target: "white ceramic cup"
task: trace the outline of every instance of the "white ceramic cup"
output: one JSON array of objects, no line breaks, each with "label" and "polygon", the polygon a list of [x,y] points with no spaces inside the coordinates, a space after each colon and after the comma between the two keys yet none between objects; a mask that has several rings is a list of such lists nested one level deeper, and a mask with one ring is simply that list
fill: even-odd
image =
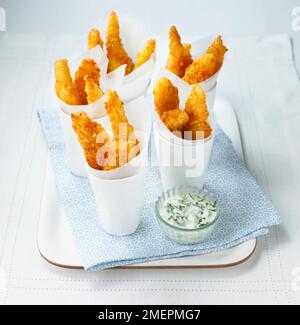
[{"label": "white ceramic cup", "polygon": [[125,236],[134,233],[137,229],[141,220],[141,212],[144,202],[144,186],[146,167],[142,167],[137,174],[126,178],[111,180],[103,179],[95,175],[94,171],[87,165],[87,173],[95,198],[98,213],[103,229],[109,234],[117,236]]},{"label": "white ceramic cup", "polygon": [[196,187],[202,190],[204,181],[204,176],[208,166],[214,139],[213,135],[207,139],[194,141],[181,139],[174,136],[167,138],[162,133],[157,121],[153,125],[154,131],[154,136],[160,171],[163,188],[166,191],[178,186],[187,185]]}]

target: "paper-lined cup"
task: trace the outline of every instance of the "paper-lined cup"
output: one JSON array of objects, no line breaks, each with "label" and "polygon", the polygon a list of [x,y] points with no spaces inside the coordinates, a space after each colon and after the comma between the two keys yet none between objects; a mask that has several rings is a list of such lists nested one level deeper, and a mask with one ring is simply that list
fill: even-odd
[{"label": "paper-lined cup", "polygon": [[[152,124],[151,115],[151,110],[143,96],[125,105],[126,114],[130,124],[134,126],[136,136],[139,142],[140,153],[126,164],[122,166],[109,171],[97,170],[86,165],[88,175],[93,191],[99,216],[104,230],[110,234],[121,236],[128,235],[134,232],[137,228],[140,222],[140,213],[143,205],[144,181],[145,172],[148,165],[148,147]],[[112,133],[108,117],[106,117],[101,120],[102,126],[106,129],[108,133]]]},{"label": "paper-lined cup", "polygon": [[137,229],[141,220],[141,212],[144,202],[144,187],[146,167],[141,168],[132,176],[126,178],[110,180],[100,178],[94,175],[93,171],[88,166],[88,176],[95,198],[99,218],[103,228],[109,234],[117,236],[125,236],[134,233]]},{"label": "paper-lined cup", "polygon": [[209,162],[214,139],[213,133],[209,138],[195,141],[183,139],[178,137],[165,128],[162,122],[158,121],[154,121],[154,133],[155,145],[159,163],[161,178],[164,191],[171,189],[176,186],[181,186],[185,185],[194,186],[200,189],[203,189],[204,178]]}]

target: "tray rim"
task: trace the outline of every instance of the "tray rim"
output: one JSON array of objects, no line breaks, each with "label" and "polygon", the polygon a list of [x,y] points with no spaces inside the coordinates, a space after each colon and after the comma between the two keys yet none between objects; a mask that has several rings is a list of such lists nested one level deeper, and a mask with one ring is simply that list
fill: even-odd
[{"label": "tray rim", "polygon": [[[253,241],[254,243],[252,251],[247,256],[240,260],[233,263],[215,265],[160,265],[162,266],[156,265],[130,265],[110,268],[106,270],[110,270],[152,270],[157,269],[161,270],[170,269],[218,269],[234,267],[244,263],[248,261],[254,254],[256,250],[257,246],[257,237],[247,242]],[[75,266],[63,264],[53,261],[45,256],[40,248],[38,243],[38,250],[40,255],[44,260],[50,264],[60,268],[72,270],[84,270],[84,266]],[[237,245],[239,246],[243,244]]]}]

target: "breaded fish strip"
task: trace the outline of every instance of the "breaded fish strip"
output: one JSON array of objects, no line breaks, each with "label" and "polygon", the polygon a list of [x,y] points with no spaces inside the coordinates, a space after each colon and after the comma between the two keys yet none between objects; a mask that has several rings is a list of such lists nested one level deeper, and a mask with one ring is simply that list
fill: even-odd
[{"label": "breaded fish strip", "polygon": [[95,102],[101,98],[104,94],[100,87],[99,86],[94,80],[94,79],[87,75],[84,77],[85,83],[85,91],[87,95],[87,100],[88,104],[91,104]]},{"label": "breaded fish strip", "polygon": [[184,56],[185,68],[186,66],[185,71],[187,67],[193,63],[193,59],[191,53],[191,44],[187,43],[185,43],[183,44],[184,48]]},{"label": "breaded fish strip", "polygon": [[171,110],[178,109],[179,109],[179,100],[178,89],[173,85],[169,79],[165,78],[162,78],[157,81],[155,88],[153,92],[154,96],[154,98],[155,108],[160,117],[164,112]]},{"label": "breaded fish strip", "polygon": [[154,40],[148,40],[145,46],[137,55],[136,63],[134,69],[136,69],[148,61],[153,53],[154,53],[156,45],[156,41]]},{"label": "breaded fish strip", "polygon": [[171,132],[178,131],[183,131],[185,127],[189,120],[187,113],[183,110],[177,109],[173,109],[175,110],[170,110],[165,112],[161,115],[161,119],[162,121]]},{"label": "breaded fish strip", "polygon": [[191,48],[189,44],[183,45],[181,42],[181,38],[175,26],[172,26],[169,32],[169,41],[170,39],[169,48],[169,55],[167,63],[167,69],[174,73],[175,74],[180,77],[183,77],[185,73],[186,69],[192,62],[192,60],[190,52],[190,48]]},{"label": "breaded fish strip", "polygon": [[224,56],[227,50],[227,49],[223,44],[221,35],[215,40],[204,55],[197,60],[192,63],[186,70],[183,79],[190,84],[196,84],[205,81],[219,71],[222,66],[224,60]]},{"label": "breaded fish strip", "polygon": [[140,151],[139,145],[135,143],[124,141],[116,140],[112,140],[107,143],[98,153],[97,158],[98,163],[103,166],[103,170],[108,171],[113,169],[124,165],[134,158],[139,155]]},{"label": "breaded fish strip", "polygon": [[89,50],[99,45],[100,45],[101,48],[103,48],[103,41],[101,37],[100,32],[98,29],[94,28],[95,29],[91,29],[88,36],[88,46]]},{"label": "breaded fish strip", "polygon": [[90,119],[85,112],[79,112],[79,113],[71,115],[73,128],[77,135],[80,144],[83,150],[87,161],[90,167],[100,171],[104,166],[99,165],[97,161],[97,153],[109,140],[109,136],[103,127],[98,123]]},{"label": "breaded fish strip", "polygon": [[194,121],[198,120],[199,121],[204,122],[208,119],[209,114],[206,103],[206,96],[201,86],[197,85],[194,85],[190,94],[185,104],[185,110],[189,117],[190,121]]},{"label": "breaded fish strip", "polygon": [[76,91],[70,72],[67,59],[63,59],[58,61],[55,63],[55,74],[56,82],[55,87],[57,96],[65,103],[71,105],[77,105],[79,104],[79,100]]},{"label": "breaded fish strip", "polygon": [[184,131],[187,131],[192,132],[192,140],[200,140],[206,138],[210,136],[212,132],[212,128],[210,126],[208,122],[204,121],[200,121],[194,120],[196,121],[190,121],[186,126]]},{"label": "breaded fish strip", "polygon": [[118,18],[117,14],[114,12],[112,12],[109,18],[108,24],[106,32],[106,44],[107,54],[109,61],[108,68],[108,72],[113,71],[122,65],[126,64],[126,74],[131,73],[134,67],[133,61],[128,55],[122,43],[120,36],[120,30]]},{"label": "breaded fish strip", "polygon": [[107,94],[107,98],[104,104],[109,118],[113,134],[115,139],[122,141],[126,141],[131,140],[129,141],[137,142],[136,137],[134,132],[134,128],[128,121],[123,103],[120,99],[118,95],[115,91],[110,90]]},{"label": "breaded fish strip", "polygon": [[96,84],[99,85],[100,74],[100,70],[96,62],[92,59],[83,59],[81,64],[75,74],[74,83],[79,100],[81,105],[85,105],[88,103],[87,96],[85,89],[85,79],[84,81],[85,76],[88,76],[93,79]]}]

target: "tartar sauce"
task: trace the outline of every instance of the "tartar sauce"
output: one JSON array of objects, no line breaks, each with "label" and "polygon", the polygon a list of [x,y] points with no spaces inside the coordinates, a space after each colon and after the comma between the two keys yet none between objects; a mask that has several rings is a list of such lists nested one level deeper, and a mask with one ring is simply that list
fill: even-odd
[{"label": "tartar sauce", "polygon": [[217,210],[217,201],[212,201],[205,197],[197,193],[192,193],[181,192],[183,193],[178,193],[166,199],[161,206],[160,213],[161,217],[169,224],[180,228],[187,229],[195,229],[204,227],[207,225],[212,223],[216,218],[218,213]]}]

